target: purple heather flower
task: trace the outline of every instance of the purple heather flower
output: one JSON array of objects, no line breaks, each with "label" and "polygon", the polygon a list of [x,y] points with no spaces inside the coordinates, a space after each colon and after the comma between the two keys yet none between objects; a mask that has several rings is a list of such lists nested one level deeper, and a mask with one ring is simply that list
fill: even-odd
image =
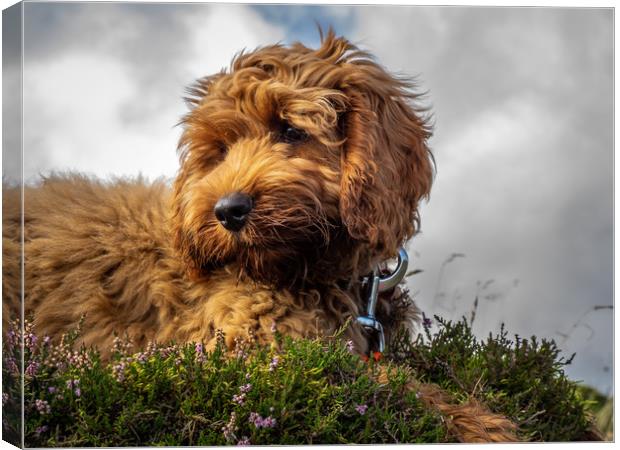
[{"label": "purple heather flower", "polygon": [[20,371],[18,367],[15,359],[11,357],[8,357],[6,361],[7,367],[10,373],[14,374],[18,374]]},{"label": "purple heather flower", "polygon": [[352,340],[348,340],[346,343],[346,347],[348,352],[350,353],[354,353],[355,348]]},{"label": "purple heather flower", "polygon": [[14,330],[11,329],[7,334],[7,339],[8,337],[7,343],[10,347],[14,347],[17,343],[17,339],[16,338],[17,336]]},{"label": "purple heather flower", "polygon": [[222,431],[226,440],[228,441],[232,440],[234,433],[237,429],[236,422],[236,413],[233,411],[227,424],[223,427],[222,426]]},{"label": "purple heather flower", "polygon": [[38,436],[47,431],[48,430],[48,426],[46,425],[45,425],[38,427],[35,431],[36,435]]},{"label": "purple heather flower", "polygon": [[39,367],[39,363],[36,361],[31,361],[25,371],[25,374],[30,377],[34,377],[35,376],[37,372]]},{"label": "purple heather flower", "polygon": [[36,399],[35,402],[35,406],[38,412],[43,415],[48,414],[51,412],[51,408],[47,401],[38,399]]},{"label": "purple heather flower", "polygon": [[48,392],[51,394],[55,393],[57,390],[57,388],[53,386],[49,386],[51,387],[48,387]]},{"label": "purple heather flower", "polygon": [[237,446],[247,446],[252,444],[247,436],[243,436],[243,438],[237,442]]},{"label": "purple heather flower", "polygon": [[271,361],[270,363],[269,370],[270,372],[273,371],[277,368],[279,362],[279,358],[278,356],[274,356]]},{"label": "purple heather flower", "polygon": [[49,344],[51,339],[50,338],[50,337],[46,335],[47,336],[44,336],[43,340],[43,344],[45,345]]},{"label": "purple heather flower", "polygon": [[249,383],[247,383],[239,388],[239,391],[244,394],[250,391],[252,387],[253,386]]},{"label": "purple heather flower", "polygon": [[251,412],[249,419],[249,422],[253,424],[257,428],[271,428],[275,427],[276,423],[276,419],[270,416],[263,418],[259,414],[255,412]]},{"label": "purple heather flower", "polygon": [[112,368],[113,374],[118,382],[123,382],[125,379],[125,372],[126,363],[122,360],[120,363],[113,366]]},{"label": "purple heather flower", "polygon": [[240,393],[242,394],[234,395],[233,396],[232,401],[242,406],[245,402],[245,398],[246,394],[244,393]]},{"label": "purple heather flower", "polygon": [[275,427],[276,423],[276,419],[270,416],[269,416],[263,419],[263,421],[262,426],[266,428],[271,428]]},{"label": "purple heather flower", "polygon": [[368,408],[369,407],[365,404],[361,404],[363,405],[357,405],[355,408],[357,412],[361,415],[364,415],[366,412]]},{"label": "purple heather flower", "polygon": [[81,395],[81,390],[78,386],[76,389],[75,387],[74,394],[78,397],[82,396]]},{"label": "purple heather flower", "polygon": [[30,332],[25,337],[24,343],[27,348],[31,351],[34,351],[34,348],[38,339],[36,335],[34,333]]}]

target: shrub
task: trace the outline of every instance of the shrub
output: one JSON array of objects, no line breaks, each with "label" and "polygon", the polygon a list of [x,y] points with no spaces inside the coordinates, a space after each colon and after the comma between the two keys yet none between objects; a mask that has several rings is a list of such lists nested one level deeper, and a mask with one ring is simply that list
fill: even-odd
[{"label": "shrub", "polygon": [[574,355],[567,359],[559,356],[561,351],[552,340],[526,339],[516,336],[512,342],[503,326],[497,335],[490,334],[486,340],[478,342],[465,318],[457,322],[447,321],[435,315],[438,330],[434,335],[430,334],[430,322],[426,322],[423,334],[419,334],[413,341],[404,336],[397,338],[388,357],[394,361],[412,367],[417,377],[423,381],[436,383],[458,398],[464,399],[470,394],[484,403],[493,411],[502,413],[519,425],[520,438],[529,441],[560,441],[591,440],[598,437],[586,403],[577,390],[577,384],[566,377],[563,368],[572,362]]},{"label": "shrub", "polygon": [[[96,350],[83,348],[74,352],[70,344],[75,335],[54,346],[45,339],[25,346],[25,356],[31,370],[25,373],[25,440],[27,447],[88,446],[274,444],[425,442],[445,441],[447,437],[440,418],[435,412],[427,410],[413,392],[406,390],[407,376],[396,367],[386,385],[373,380],[373,368],[348,351],[347,346],[338,340],[293,340],[276,336],[280,345],[271,347],[240,341],[233,352],[225,352],[222,338],[214,352],[204,352],[201,344],[171,345],[149,345],[146,350],[131,354],[128,343],[117,338],[111,362],[103,363]],[[32,334],[28,324],[27,336]],[[20,393],[12,392],[16,399]]]},{"label": "shrub", "polygon": [[[564,441],[593,437],[586,402],[561,370],[569,362],[559,357],[559,351],[553,342],[521,339],[508,340],[505,330],[478,343],[465,321],[453,323],[437,318],[438,331],[431,335],[428,320],[423,333],[413,340],[398,335],[381,364],[389,366],[387,383],[377,382],[377,363],[364,363],[339,336],[317,340],[293,340],[274,333],[275,345],[261,346],[250,341],[238,341],[234,351],[225,351],[221,335],[214,350],[206,353],[201,344],[149,344],[147,348],[133,351],[129,341],[116,338],[110,361],[104,362],[95,349],[74,346],[79,330],[64,337],[57,345],[36,335],[28,322],[24,331],[25,444],[30,447],[75,446],[146,446],[150,445],[309,444],[451,442],[442,417],[426,407],[406,385],[412,372],[420,381],[438,384],[460,402],[472,395],[496,412],[506,415],[519,424],[522,439]],[[6,414],[19,409],[21,390],[17,365],[19,348],[15,332],[5,342],[3,372],[4,436],[17,436],[19,416]]]}]

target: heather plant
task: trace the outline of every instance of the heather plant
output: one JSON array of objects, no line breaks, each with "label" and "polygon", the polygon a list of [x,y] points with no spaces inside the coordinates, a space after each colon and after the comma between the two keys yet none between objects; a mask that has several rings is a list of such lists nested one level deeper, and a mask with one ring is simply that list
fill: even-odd
[{"label": "heather plant", "polygon": [[28,328],[24,329],[24,333],[19,332],[20,328],[18,322],[11,324],[10,328],[3,337],[2,384],[2,418],[3,430],[2,437],[4,440],[17,446],[21,444],[20,434],[21,428],[21,397],[22,375],[22,355],[23,339],[25,334],[31,332]]},{"label": "heather plant", "polygon": [[[274,331],[274,345],[261,347],[252,340],[237,340],[234,350],[226,350],[221,332],[216,347],[207,353],[201,343],[173,344],[150,343],[140,350],[120,336],[115,339],[109,360],[104,361],[96,350],[76,345],[79,329],[53,344],[46,336],[38,337],[28,321],[24,331],[24,371],[25,445],[31,447],[76,446],[219,445],[452,442],[442,417],[424,405],[408,385],[409,377],[441,386],[458,402],[474,396],[492,410],[508,416],[519,425],[521,439],[563,441],[592,438],[592,422],[587,410],[589,404],[561,369],[571,361],[562,359],[554,342],[521,339],[509,340],[505,330],[478,343],[466,321],[448,322],[436,317],[434,321],[424,317],[423,333],[412,339],[397,335],[380,365],[388,368],[388,382],[377,382],[378,363],[362,361],[356,354],[351,342],[344,342],[337,336],[312,340],[293,340]],[[9,363],[17,358],[20,347],[15,329],[4,346],[3,403],[18,402],[21,394],[17,366]],[[3,431],[17,433],[5,419]]]},{"label": "heather plant", "polygon": [[[438,414],[425,408],[416,395],[408,390],[406,373],[395,366],[386,385],[373,380],[376,367],[363,363],[341,340],[294,340],[276,335],[277,346],[260,346],[251,341],[238,341],[232,352],[225,351],[222,334],[213,352],[205,352],[202,344],[162,345],[151,343],[143,350],[132,353],[131,343],[118,337],[115,341],[110,361],[104,362],[97,351],[83,347],[71,350],[76,334],[64,337],[58,345],[35,336],[33,345],[25,347],[27,366],[34,368],[25,374],[25,443],[30,447],[75,446],[190,445],[426,442],[444,441],[449,439]],[[10,358],[10,349],[5,348],[5,354]]]},{"label": "heather plant", "polygon": [[424,331],[413,340],[404,335],[396,339],[388,356],[392,361],[410,366],[418,378],[424,381],[437,384],[458,398],[464,399],[471,394],[494,411],[499,411],[518,424],[521,438],[528,441],[559,441],[590,440],[599,437],[589,410],[590,404],[584,400],[578,389],[578,384],[568,379],[563,368],[572,362],[574,355],[565,359],[553,340],[539,339],[534,336],[527,340],[517,335],[512,341],[502,323],[499,334],[490,334],[486,340],[479,341],[473,334],[470,325],[465,318],[457,322],[447,321],[435,315],[436,332],[431,334],[430,330],[433,323],[428,317],[423,319]]}]

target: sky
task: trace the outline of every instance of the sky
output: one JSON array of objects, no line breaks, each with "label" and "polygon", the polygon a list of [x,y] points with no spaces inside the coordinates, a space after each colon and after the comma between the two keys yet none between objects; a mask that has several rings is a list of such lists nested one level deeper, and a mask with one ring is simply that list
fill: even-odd
[{"label": "sky", "polygon": [[[478,303],[473,328],[479,338],[498,331],[502,321],[511,334],[554,338],[566,355],[577,354],[566,373],[611,394],[612,387],[613,313],[605,307],[613,304],[613,16],[612,9],[369,6],[239,5],[88,3],[26,3],[24,27],[24,177],[29,183],[54,170],[77,170],[101,177],[142,174],[151,179],[174,176],[178,166],[175,148],[181,129],[176,125],[186,109],[182,99],[185,87],[198,78],[226,67],[237,51],[274,43],[300,41],[311,47],[320,44],[316,24],[333,29],[375,55],[380,63],[393,73],[414,77],[433,113],[434,135],[429,142],[437,162],[437,173],[429,202],[421,206],[422,232],[408,244],[412,267],[423,270],[408,281],[417,303],[427,316],[439,315],[452,319],[470,315],[477,297]],[[4,67],[10,73],[19,67]]]}]

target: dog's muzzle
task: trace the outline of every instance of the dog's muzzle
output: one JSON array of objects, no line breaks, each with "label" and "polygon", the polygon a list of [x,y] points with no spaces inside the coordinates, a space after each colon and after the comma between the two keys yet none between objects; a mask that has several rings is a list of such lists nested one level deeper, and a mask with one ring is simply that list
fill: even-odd
[{"label": "dog's muzzle", "polygon": [[216,217],[225,228],[231,231],[240,231],[246,223],[248,215],[253,208],[253,198],[240,192],[236,192],[219,199],[214,208],[214,212]]}]

